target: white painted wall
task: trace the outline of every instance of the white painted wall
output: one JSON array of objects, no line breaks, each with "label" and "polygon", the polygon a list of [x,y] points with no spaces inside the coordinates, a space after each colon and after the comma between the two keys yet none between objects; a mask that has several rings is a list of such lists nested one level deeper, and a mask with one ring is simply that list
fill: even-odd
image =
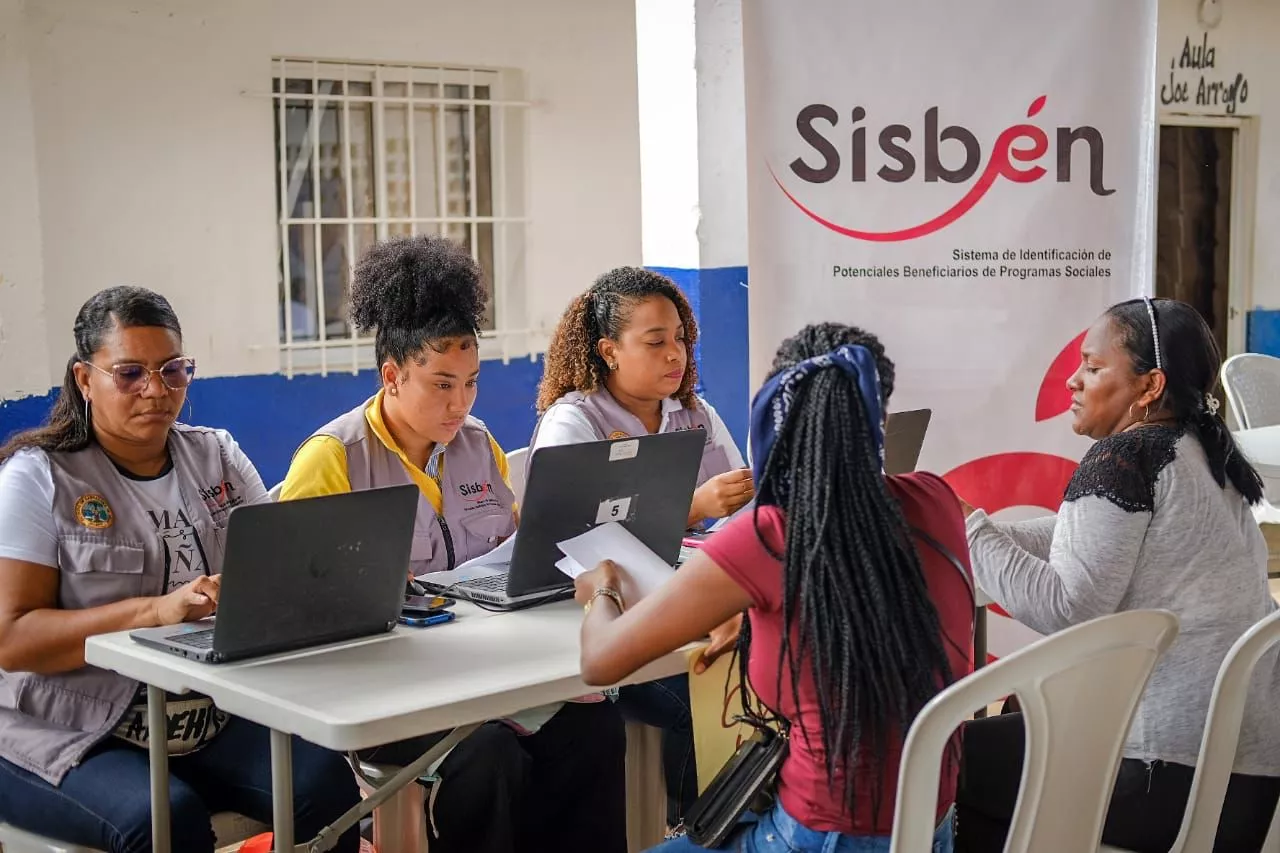
[{"label": "white painted wall", "polygon": [[745,85],[743,63],[741,0],[696,0],[696,10],[699,186],[702,216],[698,228],[702,268],[741,266],[747,264],[747,210],[745,108]]},{"label": "white painted wall", "polygon": [[22,0],[0,0],[0,123],[0,318],[0,388],[19,396],[46,392],[53,382],[45,355],[45,308],[41,284],[42,274],[40,204],[35,163],[35,142],[27,45],[21,36]]},{"label": "white painted wall", "polygon": [[[1239,102],[1233,115],[1248,118],[1256,131],[1257,151],[1254,190],[1255,217],[1252,244],[1252,296],[1248,307],[1280,308],[1280,242],[1274,238],[1280,233],[1280,49],[1280,5],[1273,0],[1216,0],[1223,12],[1219,25],[1207,30],[1197,16],[1202,0],[1161,0],[1158,42],[1156,82],[1157,94],[1170,92],[1170,74],[1175,84],[1186,84],[1190,103],[1160,105],[1161,114],[1229,115],[1225,104],[1196,104],[1201,77],[1205,78],[1206,90],[1215,82],[1233,82],[1239,74],[1247,83],[1247,99]],[[1187,39],[1198,52],[1207,33],[1208,44],[1214,48],[1214,69],[1171,69],[1170,64],[1179,60]]]},{"label": "white painted wall", "polygon": [[639,96],[639,114],[643,225],[643,261],[646,265],[685,268],[698,268],[699,178],[697,74],[695,59],[694,3],[690,0],[635,0]]},{"label": "white painted wall", "polygon": [[[169,295],[185,325],[188,348],[206,376],[274,372],[277,368],[277,239],[272,100],[247,94],[270,92],[273,56],[468,65],[519,69],[530,101],[524,170],[527,180],[527,326],[551,328],[569,298],[606,268],[640,261],[640,184],[634,6],[632,0],[285,0],[0,0],[0,276],[0,399],[43,392],[59,380],[71,348],[70,325],[80,303],[100,287],[121,283],[142,284]],[[11,358],[13,348],[37,357]]]}]

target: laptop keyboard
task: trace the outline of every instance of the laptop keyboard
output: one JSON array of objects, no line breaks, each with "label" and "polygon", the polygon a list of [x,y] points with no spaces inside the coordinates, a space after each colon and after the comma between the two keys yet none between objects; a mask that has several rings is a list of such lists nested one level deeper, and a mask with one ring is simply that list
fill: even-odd
[{"label": "laptop keyboard", "polygon": [[508,575],[504,573],[469,580],[458,585],[461,587],[488,592],[505,593]]},{"label": "laptop keyboard", "polygon": [[209,629],[201,631],[186,633],[173,636],[168,638],[171,642],[200,649],[211,649],[213,644],[214,629]]}]

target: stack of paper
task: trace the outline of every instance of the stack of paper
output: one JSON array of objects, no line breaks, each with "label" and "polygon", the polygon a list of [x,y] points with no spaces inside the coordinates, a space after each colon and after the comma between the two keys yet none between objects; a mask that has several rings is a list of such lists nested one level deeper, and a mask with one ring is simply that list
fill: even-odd
[{"label": "stack of paper", "polygon": [[624,573],[624,596],[630,603],[653,592],[674,574],[674,570],[623,526],[616,522],[609,522],[571,539],[556,543],[566,556],[555,565],[569,577],[574,578],[605,560],[612,560]]}]

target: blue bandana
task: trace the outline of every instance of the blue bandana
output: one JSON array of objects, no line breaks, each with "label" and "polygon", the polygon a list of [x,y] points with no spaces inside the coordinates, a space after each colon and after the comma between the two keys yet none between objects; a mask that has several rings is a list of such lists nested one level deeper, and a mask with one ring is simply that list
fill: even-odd
[{"label": "blue bandana", "polygon": [[835,350],[803,361],[781,372],[766,382],[753,399],[750,416],[750,447],[754,479],[759,505],[775,505],[786,496],[790,485],[777,475],[768,483],[764,483],[764,472],[777,435],[783,428],[792,410],[797,391],[806,379],[821,370],[836,367],[854,379],[858,386],[875,445],[876,454],[883,462],[883,421],[879,377],[874,355],[861,345],[844,345]]}]

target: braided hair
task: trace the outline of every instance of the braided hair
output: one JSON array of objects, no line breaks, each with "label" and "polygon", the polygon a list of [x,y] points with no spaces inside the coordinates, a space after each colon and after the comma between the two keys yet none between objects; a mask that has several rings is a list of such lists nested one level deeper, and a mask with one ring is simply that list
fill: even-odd
[{"label": "braided hair", "polygon": [[675,306],[685,332],[684,343],[688,354],[683,381],[674,396],[685,408],[694,409],[697,374],[693,353],[699,331],[692,310],[683,292],[668,278],[650,270],[634,267],[620,267],[601,275],[588,291],[573,300],[560,319],[547,350],[543,377],[538,388],[537,410],[540,415],[567,393],[575,391],[587,393],[604,387],[608,369],[597,348],[600,339],[619,340],[637,304],[650,297],[659,296],[669,299]]},{"label": "braided hair", "polygon": [[436,234],[395,238],[372,245],[353,270],[351,290],[351,318],[360,330],[375,330],[375,356],[379,367],[389,360],[401,366],[411,357],[419,359],[427,345],[439,350],[440,342],[477,336],[486,301],[481,269],[464,247]]},{"label": "braided hair", "polygon": [[1117,303],[1106,311],[1136,374],[1143,375],[1156,369],[1155,339],[1152,328],[1153,315],[1160,342],[1160,364],[1167,380],[1160,403],[1179,425],[1194,432],[1205,452],[1211,473],[1218,485],[1224,487],[1228,480],[1250,504],[1258,504],[1265,494],[1262,478],[1240,451],[1222,416],[1207,403],[1218,382],[1221,358],[1217,343],[1205,320],[1193,306],[1177,300],[1161,298],[1151,300],[1151,315],[1143,298]]},{"label": "braided hair", "polygon": [[[786,519],[784,552],[773,555],[783,563],[783,626],[778,665],[778,695],[782,695],[782,673],[789,672],[793,702],[799,706],[799,674],[808,666],[814,678],[827,776],[834,788],[837,783],[851,812],[856,808],[855,778],[869,767],[878,781],[891,744],[904,735],[922,706],[953,680],[938,614],[930,599],[920,559],[902,509],[888,490],[857,381],[839,369],[822,369],[799,385],[794,403],[766,461],[762,481],[783,477],[789,484],[778,504]],[[771,376],[805,360],[853,343],[865,347],[875,357],[884,403],[893,391],[894,367],[877,337],[855,327],[826,323],[808,326],[781,344],[773,363]],[[745,629],[739,650],[740,681],[745,685],[750,631]],[[872,792],[872,812],[878,814],[885,793],[879,780]]]}]

